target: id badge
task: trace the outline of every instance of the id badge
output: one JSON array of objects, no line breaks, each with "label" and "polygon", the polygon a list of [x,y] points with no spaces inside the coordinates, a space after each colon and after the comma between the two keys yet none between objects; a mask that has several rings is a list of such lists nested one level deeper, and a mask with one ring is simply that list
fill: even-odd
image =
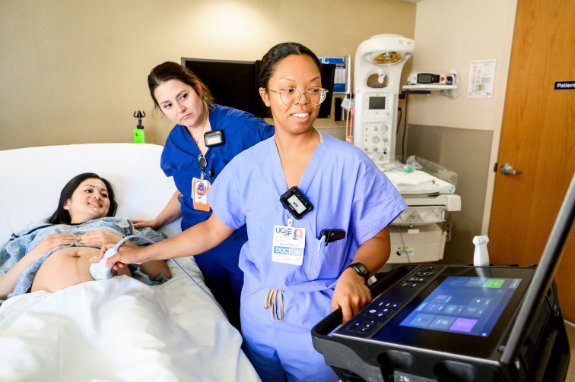
[{"label": "id badge", "polygon": [[193,178],[192,185],[192,194],[193,206],[195,210],[210,212],[210,207],[207,198],[207,193],[211,185],[208,180],[204,179]]},{"label": "id badge", "polygon": [[276,263],[290,264],[299,266],[303,264],[303,259],[305,247],[305,228],[288,226],[283,226],[275,225],[273,235],[272,257],[272,261]]}]

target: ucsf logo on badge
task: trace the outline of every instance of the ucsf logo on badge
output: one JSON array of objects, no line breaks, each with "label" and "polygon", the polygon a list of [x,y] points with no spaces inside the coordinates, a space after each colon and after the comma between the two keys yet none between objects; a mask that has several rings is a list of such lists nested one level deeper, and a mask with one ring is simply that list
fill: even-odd
[{"label": "ucsf logo on badge", "polygon": [[295,230],[291,227],[281,226],[275,226],[275,233],[278,234],[282,234],[280,235],[291,237],[293,234],[293,230]]}]

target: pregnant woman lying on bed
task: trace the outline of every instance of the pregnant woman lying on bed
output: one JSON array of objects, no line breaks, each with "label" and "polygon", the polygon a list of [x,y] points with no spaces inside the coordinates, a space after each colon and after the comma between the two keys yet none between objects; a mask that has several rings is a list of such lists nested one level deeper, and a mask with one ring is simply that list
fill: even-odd
[{"label": "pregnant woman lying on bed", "polygon": [[[52,292],[84,282],[94,280],[89,271],[91,263],[97,261],[101,245],[108,242],[117,242],[129,235],[140,235],[155,242],[166,238],[163,234],[148,228],[136,230],[131,221],[125,218],[114,217],[117,207],[110,182],[94,173],[84,173],[76,176],[67,183],[61,192],[58,207],[52,216],[44,224],[29,228],[16,234],[0,249],[0,300],[30,291],[42,290]],[[127,267],[115,269],[114,274],[132,276],[151,285],[159,283],[172,276],[165,261],[156,261],[146,262],[139,267]],[[140,246],[149,244],[148,239],[134,238],[123,245]]]}]

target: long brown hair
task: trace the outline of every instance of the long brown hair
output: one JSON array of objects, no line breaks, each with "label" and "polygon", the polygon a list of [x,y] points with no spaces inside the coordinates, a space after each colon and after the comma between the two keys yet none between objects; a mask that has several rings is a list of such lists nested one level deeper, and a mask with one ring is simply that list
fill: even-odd
[{"label": "long brown hair", "polygon": [[158,86],[167,81],[175,79],[180,81],[192,87],[201,99],[205,110],[209,110],[209,106],[215,101],[210,91],[197,75],[187,68],[177,63],[168,61],[154,67],[148,76],[148,85],[151,96],[154,102],[155,106],[159,108],[159,104],[155,97],[154,92]]}]

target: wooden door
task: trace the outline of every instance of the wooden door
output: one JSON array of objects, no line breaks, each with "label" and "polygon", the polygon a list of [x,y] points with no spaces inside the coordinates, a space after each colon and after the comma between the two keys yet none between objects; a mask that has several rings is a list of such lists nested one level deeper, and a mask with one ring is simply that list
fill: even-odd
[{"label": "wooden door", "polygon": [[[515,175],[504,175],[497,171],[489,231],[489,250],[491,262],[501,264],[513,263],[523,265],[538,263],[566,191],[575,170],[575,90],[554,90],[555,81],[575,81],[575,0],[519,0],[518,4],[498,159],[498,167],[506,163],[522,173]],[[556,275],[564,318],[575,322],[575,229],[572,230]]]}]

